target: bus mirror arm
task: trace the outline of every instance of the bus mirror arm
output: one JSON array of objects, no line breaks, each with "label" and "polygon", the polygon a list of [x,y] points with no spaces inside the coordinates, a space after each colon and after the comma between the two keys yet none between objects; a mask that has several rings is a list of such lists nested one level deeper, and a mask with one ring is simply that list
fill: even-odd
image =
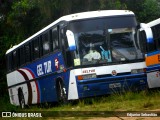
[{"label": "bus mirror arm", "polygon": [[141,23],[138,23],[136,27],[137,30],[141,28],[141,24],[140,26]]},{"label": "bus mirror arm", "polygon": [[142,28],[146,27],[146,24],[144,23],[138,23],[136,27],[136,30],[140,30],[138,29]]}]

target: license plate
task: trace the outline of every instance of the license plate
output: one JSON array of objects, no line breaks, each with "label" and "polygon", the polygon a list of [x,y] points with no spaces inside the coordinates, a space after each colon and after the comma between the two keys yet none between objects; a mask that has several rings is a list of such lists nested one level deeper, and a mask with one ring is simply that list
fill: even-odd
[{"label": "license plate", "polygon": [[109,84],[109,88],[114,88],[121,87],[121,83],[111,83],[113,84]]}]

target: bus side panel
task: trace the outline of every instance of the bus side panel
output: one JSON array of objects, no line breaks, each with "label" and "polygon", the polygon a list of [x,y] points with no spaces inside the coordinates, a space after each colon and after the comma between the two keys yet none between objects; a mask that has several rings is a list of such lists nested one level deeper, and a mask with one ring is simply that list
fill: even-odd
[{"label": "bus side panel", "polygon": [[22,89],[25,101],[26,106],[28,103],[28,88],[26,84],[22,84],[24,85],[19,85],[15,87],[9,88],[8,91],[9,91],[10,103],[16,105],[16,106],[21,105],[19,103],[18,90],[20,87]]},{"label": "bus side panel", "polygon": [[156,88],[160,87],[160,65],[155,65],[157,66],[152,66],[147,68],[147,80],[149,88]]},{"label": "bus side panel", "polygon": [[38,100],[37,101],[38,97],[38,94],[36,86],[36,82],[35,81],[31,81],[33,82],[30,82],[32,90],[32,104],[36,104]]},{"label": "bus side panel", "polygon": [[[23,68],[23,71],[25,71],[27,76],[29,77],[27,78],[33,82],[31,82],[29,83],[31,87],[28,89],[31,89],[32,93],[29,93],[29,97],[32,97],[29,99],[32,99],[32,103],[29,104],[48,102],[57,101],[56,84],[56,79],[58,78],[62,78],[64,81],[66,86],[66,90],[68,90],[68,82],[67,82],[69,78],[69,72],[65,72],[65,74],[63,71],[65,68],[63,57],[62,53],[60,52],[56,52],[58,53],[52,54],[50,55],[32,63],[28,65]],[[26,72],[27,71],[29,72]],[[33,95],[30,95],[31,94]]]},{"label": "bus side panel", "polygon": [[42,58],[27,65],[23,67],[8,74],[7,75],[7,83],[9,88],[10,100],[11,103],[17,105],[19,105],[18,92],[19,87],[22,91],[25,99],[25,104],[35,104],[45,102],[50,102],[57,101],[57,95],[56,86],[56,82],[57,78],[61,78],[64,81],[67,93],[68,93],[68,88],[70,72],[68,69],[66,72],[66,70],[62,53],[61,52],[57,52],[57,53],[52,54]]},{"label": "bus side panel", "polygon": [[17,88],[15,87],[11,87],[13,88],[9,88],[8,91],[9,91],[10,103],[14,105],[19,105],[18,96]]},{"label": "bus side panel", "polygon": [[52,76],[47,76],[49,77],[42,78],[38,80],[39,85],[40,95],[41,96],[40,101],[41,103],[46,102],[56,101],[57,99],[56,93],[55,82],[55,78]]},{"label": "bus side panel", "polygon": [[146,64],[147,66],[151,66],[160,64],[160,51],[158,51],[148,54],[147,55],[146,60]]},{"label": "bus side panel", "polygon": [[[19,105],[18,90],[20,88],[22,89],[24,96],[26,105],[27,103],[28,105],[28,87],[26,83],[25,84],[26,80],[22,73],[19,71],[15,71],[13,72],[12,72],[8,74],[7,75],[7,83],[9,87],[11,88],[7,89],[9,90],[9,92],[11,99],[10,99],[11,101],[10,102],[16,105]],[[14,87],[11,87],[9,86],[13,86]],[[17,86],[14,86],[15,84]],[[24,84],[21,84],[22,83]],[[20,84],[22,85],[19,85]]]},{"label": "bus side panel", "polygon": [[78,93],[77,87],[77,83],[75,75],[75,71],[73,70],[71,70],[70,73],[69,82],[68,95],[68,100],[74,100],[79,98]]},{"label": "bus side panel", "polygon": [[155,51],[157,52],[154,52],[147,54],[146,60],[147,70],[146,68],[147,74],[147,80],[149,88],[156,88],[160,87],[160,51]]},{"label": "bus side panel", "polygon": [[45,78],[40,79],[38,80],[40,88],[39,88],[41,92],[41,103],[48,102],[56,102],[58,100],[57,97],[56,84],[56,80],[57,78],[61,78],[64,82],[66,90],[67,92],[68,90],[68,86],[69,72],[64,72],[66,73],[61,72],[63,73],[59,73],[55,75],[51,75]]}]

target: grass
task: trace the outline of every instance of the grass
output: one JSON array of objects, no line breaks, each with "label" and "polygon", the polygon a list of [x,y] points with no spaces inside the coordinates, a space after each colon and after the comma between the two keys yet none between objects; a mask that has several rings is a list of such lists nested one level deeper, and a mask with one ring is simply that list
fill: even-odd
[{"label": "grass", "polygon": [[[120,93],[114,94],[108,96],[104,96],[91,98],[87,98],[72,102],[68,102],[70,103],[64,105],[60,105],[46,104],[47,107],[30,106],[29,108],[23,110],[24,113],[24,111],[27,112],[39,112],[43,113],[46,112],[47,114],[51,114],[51,116],[64,116],[64,113],[67,118],[61,118],[62,119],[68,119],[68,118],[72,119],[81,119],[80,115],[81,116],[86,116],[82,118],[84,119],[88,117],[87,115],[93,114],[95,117],[98,112],[98,116],[102,114],[102,117],[104,113],[102,112],[110,111],[108,112],[121,111],[148,111],[156,109],[160,109],[160,91],[156,90],[158,91],[152,91],[148,92],[144,91],[137,93],[129,92],[121,94]],[[9,101],[7,100],[8,101],[4,100],[7,98],[4,98],[0,100],[0,103],[4,103],[1,108],[2,111],[11,111],[22,112],[22,111],[18,106],[18,108],[14,106],[10,105]],[[78,117],[73,117],[74,115]],[[40,118],[39,120],[42,119],[44,118]]]},{"label": "grass", "polygon": [[9,111],[13,112],[19,110],[21,109],[15,106],[10,104],[9,99],[10,98],[6,95],[2,97],[0,97],[0,111]]},{"label": "grass", "polygon": [[62,106],[51,108],[48,109],[59,111],[73,111],[71,110],[78,111],[114,111],[118,110],[125,111],[134,111],[141,110],[160,109],[160,100],[159,102],[160,97],[160,93],[159,91],[155,92],[145,93],[147,92],[143,91],[139,93],[126,92],[128,93],[122,94],[114,94],[107,97],[105,95],[104,97],[88,98],[81,100],[78,101],[76,105],[69,104]]}]

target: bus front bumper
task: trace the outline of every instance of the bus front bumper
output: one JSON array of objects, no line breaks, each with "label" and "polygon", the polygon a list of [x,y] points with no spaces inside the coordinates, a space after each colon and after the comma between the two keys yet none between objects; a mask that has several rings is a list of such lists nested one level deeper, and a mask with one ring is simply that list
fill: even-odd
[{"label": "bus front bumper", "polygon": [[78,92],[79,98],[89,97],[94,96],[110,94],[115,93],[131,91],[139,91],[144,90],[148,88],[146,74],[144,73],[140,74],[138,74],[121,76],[105,77],[97,78],[86,80],[77,80],[78,86]]}]

